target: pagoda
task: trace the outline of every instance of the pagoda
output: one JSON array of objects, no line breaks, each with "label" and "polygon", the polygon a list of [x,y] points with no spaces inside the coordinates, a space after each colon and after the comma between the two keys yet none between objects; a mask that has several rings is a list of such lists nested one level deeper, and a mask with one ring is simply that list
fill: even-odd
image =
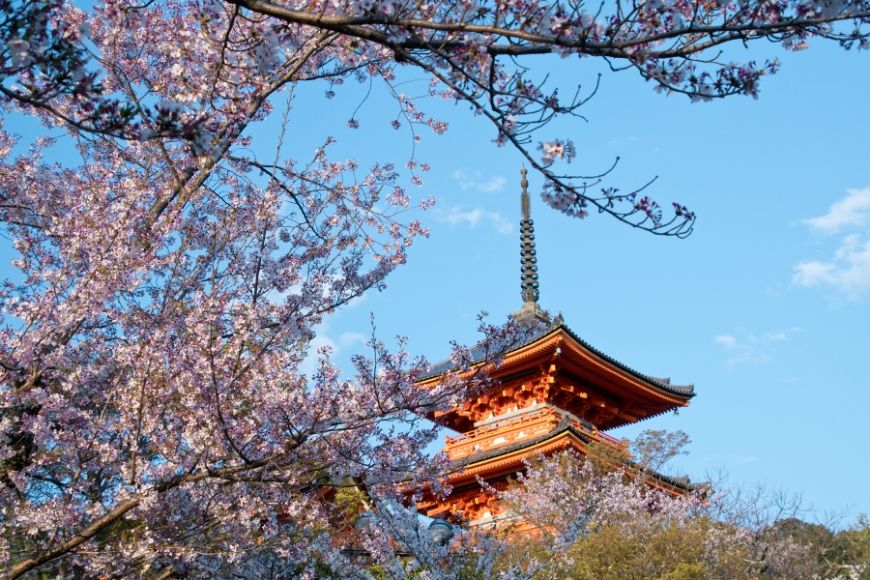
[{"label": "pagoda", "polygon": [[[522,308],[511,316],[529,329],[525,339],[508,350],[496,368],[478,357],[477,366],[485,366],[494,380],[491,387],[456,406],[430,417],[437,423],[459,433],[446,439],[444,451],[455,469],[445,479],[453,491],[446,499],[427,494],[418,504],[418,510],[430,517],[465,522],[470,525],[497,525],[508,520],[496,498],[479,483],[478,477],[494,489],[504,489],[513,475],[524,470],[524,460],[540,454],[548,454],[571,449],[585,455],[592,445],[604,445],[629,460],[626,444],[607,434],[606,430],[640,421],[687,405],[694,394],[693,385],[678,386],[665,379],[642,374],[593,347],[564,324],[561,315],[552,317],[540,307],[535,240],[526,173],[523,168],[521,184],[521,278]],[[686,490],[686,482],[656,474],[648,479],[651,484],[679,494]],[[417,383],[423,387],[436,385],[451,368],[450,362],[436,365]]]}]

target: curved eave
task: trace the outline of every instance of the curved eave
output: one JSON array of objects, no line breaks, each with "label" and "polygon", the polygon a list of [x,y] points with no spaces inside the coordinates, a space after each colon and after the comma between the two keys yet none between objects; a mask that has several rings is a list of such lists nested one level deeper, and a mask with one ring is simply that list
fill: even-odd
[{"label": "curved eave", "polygon": [[[523,459],[541,453],[546,454],[570,446],[582,451],[592,442],[589,437],[568,424],[564,424],[557,427],[551,432],[523,443],[470,457],[455,464],[463,469],[448,476],[447,482],[454,485],[469,475],[477,476],[489,472],[502,472],[506,466],[509,470],[515,465],[518,467],[523,465]],[[686,478],[671,477],[652,470],[645,472],[647,477],[660,487],[687,492],[695,488]],[[628,466],[636,465],[628,462]],[[636,466],[632,468],[638,470]]]},{"label": "curved eave", "polygon": [[[528,368],[535,359],[552,355],[557,347],[568,347],[569,355],[578,360],[578,364],[591,363],[601,369],[606,369],[614,380],[630,383],[634,388],[646,393],[648,397],[668,403],[672,405],[649,416],[687,405],[689,400],[695,395],[693,385],[672,385],[669,379],[660,379],[643,374],[607,355],[589,344],[571,331],[567,326],[560,324],[526,343],[507,352],[500,367],[491,371],[495,378],[502,378],[507,376],[521,368]],[[449,371],[443,370],[435,374],[425,376],[416,382],[422,386],[432,385],[440,381]],[[464,374],[468,374],[479,371],[485,363],[480,362]],[[433,368],[443,368],[446,363],[441,363]]]},{"label": "curved eave", "polygon": [[[634,424],[666,414],[667,413],[672,412],[679,406],[675,405],[649,414],[642,417],[635,421],[631,421],[625,420],[611,423],[606,426],[600,428],[601,431],[608,431],[629,425]],[[688,406],[688,402],[684,403],[678,407],[684,407]]]},{"label": "curved eave", "polygon": [[[458,470],[447,475],[445,482],[452,487],[454,495],[470,487],[478,486],[478,477],[490,482],[513,475],[524,470],[524,460],[532,456],[540,454],[546,455],[572,447],[585,455],[585,451],[591,441],[589,437],[568,424],[562,424],[549,433],[527,441],[488,452],[481,453],[454,463]],[[685,478],[673,478],[657,472],[646,472],[644,476],[649,484],[674,494],[683,494],[691,491],[696,488]],[[430,496],[417,506],[423,509],[442,503]]]},{"label": "curved eave", "polygon": [[694,385],[690,384],[686,385],[675,385],[671,383],[669,378],[658,378],[643,374],[602,352],[575,334],[571,329],[564,325],[560,325],[554,332],[562,330],[587,352],[615,368],[645,383],[657,391],[678,397],[686,401],[694,396]]}]

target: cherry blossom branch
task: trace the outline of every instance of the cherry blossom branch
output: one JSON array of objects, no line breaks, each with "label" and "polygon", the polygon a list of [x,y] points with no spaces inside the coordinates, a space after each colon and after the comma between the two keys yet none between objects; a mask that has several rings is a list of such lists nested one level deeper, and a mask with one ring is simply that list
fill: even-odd
[{"label": "cherry blossom branch", "polygon": [[691,36],[712,36],[718,33],[729,33],[724,39],[713,44],[692,45],[682,48],[651,53],[658,58],[672,58],[690,55],[721,43],[738,39],[757,38],[781,32],[790,32],[843,21],[870,19],[870,8],[844,12],[829,16],[813,18],[794,18],[771,22],[750,21],[742,24],[729,22],[718,25],[703,26],[694,24],[661,32],[638,36],[629,40],[619,41],[614,39],[603,42],[590,41],[586,38],[574,39],[566,36],[537,34],[523,30],[494,25],[482,25],[463,21],[445,22],[389,15],[337,16],[294,10],[263,0],[225,0],[229,3],[263,14],[275,17],[287,22],[321,28],[390,46],[397,46],[410,50],[417,49],[440,50],[454,48],[463,44],[449,42],[449,37],[430,40],[414,39],[397,43],[390,40],[388,35],[369,28],[375,26],[402,28],[410,30],[429,30],[450,33],[472,33],[499,38],[524,41],[538,46],[487,44],[486,51],[492,56],[505,55],[514,56],[551,53],[560,48],[576,49],[585,54],[615,58],[632,58],[629,49],[666,40]]},{"label": "cherry blossom branch", "polygon": [[[11,579],[17,578],[42,565],[65,555],[88,541],[132,510],[140,506],[146,494],[138,493],[116,504],[113,508],[62,543],[54,547],[40,552],[11,566],[7,576]],[[279,459],[286,456],[289,451],[256,461],[248,462],[241,465],[191,473],[153,486],[153,493],[162,494],[182,486],[210,479],[232,480],[234,476],[273,465],[277,465]],[[297,442],[293,447],[299,447],[303,443]]]}]

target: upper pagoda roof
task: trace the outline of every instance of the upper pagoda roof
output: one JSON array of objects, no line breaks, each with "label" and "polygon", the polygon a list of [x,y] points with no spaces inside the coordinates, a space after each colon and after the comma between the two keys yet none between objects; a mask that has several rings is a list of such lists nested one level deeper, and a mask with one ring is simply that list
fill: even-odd
[{"label": "upper pagoda roof", "polygon": [[[603,361],[665,393],[688,399],[694,396],[694,384],[682,385],[672,384],[670,378],[660,378],[642,373],[608,355],[587,342],[568,327],[558,316],[555,321],[548,325],[542,324],[524,340],[506,351],[504,358],[509,359],[511,354],[526,348],[561,331],[585,350],[594,355]],[[427,373],[417,380],[420,383],[426,382],[454,369],[454,364],[449,358],[433,365]],[[488,352],[484,345],[477,345],[471,349],[472,363],[484,363]]]}]

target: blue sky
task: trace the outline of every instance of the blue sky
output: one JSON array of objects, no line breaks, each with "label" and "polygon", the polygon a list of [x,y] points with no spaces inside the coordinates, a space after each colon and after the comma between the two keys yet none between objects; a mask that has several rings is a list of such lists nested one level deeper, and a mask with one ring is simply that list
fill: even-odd
[{"label": "blue sky", "polygon": [[[578,149],[576,168],[598,172],[619,155],[623,159],[608,181],[626,190],[659,176],[649,193],[664,204],[677,199],[699,214],[695,233],[687,240],[665,239],[636,231],[597,214],[582,222],[553,212],[533,194],[543,308],[563,313],[567,325],[593,345],[642,372],[696,385],[697,396],[688,409],[612,433],[630,437],[643,428],[684,429],[691,437],[690,453],[673,468],[699,481],[723,469],[735,484],[761,484],[798,493],[820,513],[848,509],[849,520],[870,509],[870,467],[865,446],[870,439],[870,381],[866,373],[870,350],[870,100],[870,56],[817,43],[804,53],[780,54],[784,65],[777,75],[764,79],[760,100],[741,97],[695,105],[683,97],[658,95],[632,72],[610,74],[599,63],[538,57],[527,62],[566,86],[593,83],[598,72],[605,72],[598,95],[583,108],[589,122],[571,121],[549,127],[542,138],[571,136]],[[485,310],[497,322],[519,308],[519,154],[492,144],[493,130],[464,107],[443,103],[419,104],[451,124],[446,136],[427,135],[416,147],[417,158],[433,165],[418,196],[435,195],[439,204],[423,216],[432,236],[411,248],[408,264],[392,275],[387,289],[356,301],[325,322],[317,344],[333,344],[341,361],[362,347],[374,312],[379,337],[409,336],[411,350],[437,361],[448,353],[450,339],[474,343],[477,313]],[[364,102],[368,87],[350,82],[329,102],[321,96],[326,87],[301,88],[293,107],[286,152],[304,160],[327,134],[338,138],[334,153],[362,161],[391,160],[402,166],[413,144],[407,131],[388,128],[397,108],[377,84]],[[268,121],[253,132],[264,153],[277,127]],[[772,48],[759,45],[734,57],[764,58]],[[400,87],[410,95],[425,93],[425,78]],[[360,130],[345,127],[359,105]],[[530,173],[531,193],[539,192],[540,179]]]},{"label": "blue sky", "polygon": [[[866,377],[870,350],[870,168],[870,57],[817,43],[804,53],[780,54],[763,45],[733,56],[781,56],[782,71],[764,80],[760,99],[737,97],[713,103],[692,104],[684,97],[660,95],[631,72],[604,75],[598,95],[583,109],[589,123],[577,121],[554,126],[543,137],[572,136],[578,148],[577,168],[598,171],[618,155],[623,159],[609,181],[627,190],[659,176],[649,193],[663,203],[679,200],[699,214],[695,233],[686,240],[658,238],[595,215],[583,222],[557,214],[533,196],[543,308],[562,312],[568,325],[596,347],[641,371],[696,385],[697,396],[687,410],[614,431],[615,436],[631,436],[643,428],[685,429],[693,442],[675,469],[698,481],[724,470],[732,483],[798,492],[820,515],[847,510],[849,522],[860,512],[870,512],[870,472],[865,445],[870,439],[870,380]],[[463,107],[435,105],[451,126],[446,136],[426,136],[417,149],[418,157],[434,166],[419,194],[435,194],[439,204],[424,216],[432,237],[411,249],[409,263],[393,275],[385,292],[365,297],[327,322],[321,340],[335,345],[341,358],[358,348],[374,312],[380,337],[409,336],[412,350],[436,360],[447,354],[449,340],[475,341],[476,314],[484,309],[497,321],[519,308],[519,155],[492,144],[493,131]],[[339,149],[354,157],[406,160],[411,143],[406,133],[384,129],[394,107],[374,91],[358,112],[362,128],[355,132],[341,130],[363,93],[346,86],[318,122],[300,119],[304,137],[322,134],[332,120]],[[574,82],[591,83],[601,68],[595,63],[541,58],[530,62],[568,86]],[[532,193],[539,191],[540,180],[530,175]],[[308,107],[324,107],[312,98]]]}]

